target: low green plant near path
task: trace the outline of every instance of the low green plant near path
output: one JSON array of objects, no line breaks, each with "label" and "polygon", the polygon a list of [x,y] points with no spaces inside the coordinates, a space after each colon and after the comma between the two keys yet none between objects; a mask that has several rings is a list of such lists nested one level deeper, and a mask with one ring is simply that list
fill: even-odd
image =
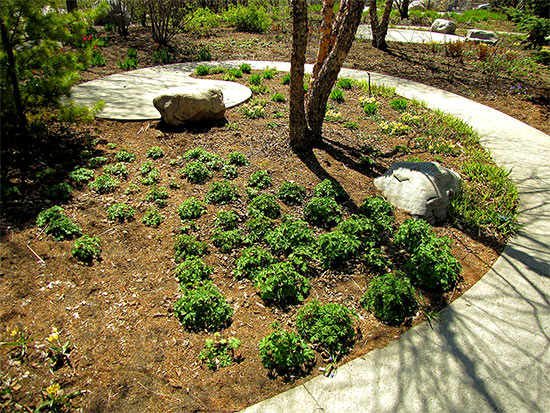
[{"label": "low green plant near path", "polygon": [[333,180],[325,179],[315,187],[314,196],[320,198],[331,198],[337,201],[341,201],[347,198],[347,195],[345,191],[339,183]]},{"label": "low green plant near path", "polygon": [[287,204],[292,205],[301,204],[305,198],[306,192],[304,187],[298,183],[286,181],[282,183],[278,193],[278,198]]},{"label": "low green plant near path", "polygon": [[367,310],[372,311],[376,318],[389,325],[396,326],[402,324],[404,320],[415,315],[418,309],[418,304],[415,295],[415,291],[408,279],[404,277],[400,277],[394,274],[390,273],[376,277],[372,279],[366,292],[362,298],[361,303]]},{"label": "low green plant near path", "polygon": [[331,228],[339,222],[342,214],[342,209],[334,199],[326,197],[314,197],[306,205],[304,209],[304,216],[305,220],[317,226],[328,228]]},{"label": "low green plant near path", "polygon": [[157,209],[151,208],[146,212],[146,213],[142,219],[142,223],[147,226],[152,227],[157,227],[164,221],[164,217]]},{"label": "low green plant near path", "polygon": [[196,184],[201,184],[205,182],[212,177],[212,173],[206,166],[203,162],[199,161],[193,161],[186,165],[183,171],[183,175],[187,178],[189,182]]},{"label": "low green plant near path", "polygon": [[407,219],[399,228],[395,235],[394,242],[397,245],[404,248],[408,252],[412,253],[431,237],[435,236],[431,226],[429,223],[421,219]]},{"label": "low green plant near path", "polygon": [[259,273],[256,279],[255,286],[260,290],[259,295],[266,303],[273,303],[281,306],[303,302],[309,292],[310,288],[309,280],[297,272],[291,263],[280,262],[270,265]]},{"label": "low green plant near path", "polygon": [[33,339],[28,333],[25,328],[21,327],[17,327],[11,328],[7,327],[6,330],[9,336],[7,340],[0,342],[0,347],[5,347],[12,348],[8,350],[10,353],[10,357],[13,359],[22,361],[25,358],[28,347],[28,343]]},{"label": "low green plant near path", "polygon": [[239,196],[237,187],[232,185],[227,180],[223,180],[219,182],[212,182],[209,190],[206,196],[206,202],[210,204],[226,205],[236,200]]},{"label": "low green plant near path", "polygon": [[207,339],[204,346],[199,355],[200,360],[206,363],[207,367],[212,370],[215,371],[221,368],[230,366],[235,360],[235,356],[234,351],[240,346],[241,341],[233,337],[227,339],[221,338],[219,333],[214,333],[214,339]]},{"label": "low green plant near path", "polygon": [[76,184],[83,184],[88,182],[94,178],[94,172],[92,169],[84,168],[78,168],[69,174],[69,178],[73,180]]},{"label": "low green plant near path", "polygon": [[334,267],[340,267],[346,264],[351,260],[358,257],[360,252],[361,242],[355,237],[351,235],[348,235],[340,231],[333,231],[320,235],[317,241],[318,249],[322,264],[325,268]]},{"label": "low green plant near path", "polygon": [[219,248],[222,253],[227,253],[239,247],[243,240],[243,237],[241,231],[237,229],[229,230],[224,231],[218,228],[214,232],[212,236],[212,242],[215,246]]},{"label": "low green plant near path", "polygon": [[287,254],[299,247],[315,245],[316,241],[312,231],[306,222],[294,219],[286,219],[281,225],[272,230],[267,232],[265,238],[267,243],[274,252],[279,253],[285,253]]},{"label": "low green plant near path", "polygon": [[125,150],[120,150],[122,151],[117,152],[115,156],[115,159],[120,162],[132,162],[136,159],[136,155],[133,154]]},{"label": "low green plant near path", "polygon": [[263,189],[266,188],[271,185],[272,180],[268,172],[264,170],[260,170],[260,171],[255,172],[249,177],[248,184],[250,187]]},{"label": "low green plant near path", "polygon": [[192,289],[188,289],[184,291],[182,296],[175,304],[174,308],[176,316],[184,326],[190,330],[197,331],[201,330],[216,331],[221,329],[228,324],[233,314],[233,310],[226,301],[223,296],[213,284],[209,282]]},{"label": "low green plant near path", "polygon": [[83,235],[83,236],[76,240],[73,248],[71,251],[72,255],[78,260],[85,263],[90,264],[92,263],[93,259],[99,259],[101,252],[101,245],[100,241],[98,237],[91,237],[87,235]]},{"label": "low green plant near path", "polygon": [[250,217],[264,216],[275,219],[280,215],[280,206],[273,195],[264,194],[260,194],[252,200],[248,208],[248,213]]},{"label": "low green plant near path", "polygon": [[307,343],[301,339],[299,335],[293,332],[288,332],[281,330],[279,323],[275,323],[271,326],[275,330],[258,343],[260,357],[265,368],[276,372],[281,375],[296,373],[304,369],[315,360],[315,355]]},{"label": "low green plant near path", "polygon": [[198,240],[194,237],[187,234],[183,234],[178,237],[175,246],[174,244],[175,256],[175,261],[180,262],[185,260],[189,257],[202,257],[208,253],[208,248],[207,244]]},{"label": "low green plant near path", "polygon": [[186,200],[178,207],[177,212],[182,221],[199,218],[203,214],[206,212],[206,208],[205,204],[201,201],[194,197],[191,197]]},{"label": "low green plant near path", "polygon": [[39,213],[36,223],[37,226],[45,228],[45,233],[53,236],[58,241],[66,239],[70,239],[81,234],[81,230],[79,226],[73,223],[73,221],[64,214],[64,209],[59,206],[54,206]]},{"label": "low green plant near path", "polygon": [[89,187],[94,191],[100,194],[104,194],[114,192],[119,185],[119,181],[105,173],[96,178],[95,180],[89,183]]}]

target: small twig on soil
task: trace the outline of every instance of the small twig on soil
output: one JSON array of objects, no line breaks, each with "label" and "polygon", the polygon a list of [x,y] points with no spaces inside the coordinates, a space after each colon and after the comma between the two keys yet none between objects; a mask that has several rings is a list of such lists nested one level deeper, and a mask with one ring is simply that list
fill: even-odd
[{"label": "small twig on soil", "polygon": [[30,242],[32,241],[29,241],[26,246],[33,254],[37,259],[39,263],[44,264],[45,266],[45,262],[30,246]]},{"label": "small twig on soil", "polygon": [[352,280],[359,290],[360,292],[361,290],[361,294],[364,294],[364,292],[355,280],[353,277]]},{"label": "small twig on soil", "polygon": [[117,230],[118,226],[113,226],[115,227],[112,227],[105,231],[97,235],[98,238],[107,233],[111,231]]}]

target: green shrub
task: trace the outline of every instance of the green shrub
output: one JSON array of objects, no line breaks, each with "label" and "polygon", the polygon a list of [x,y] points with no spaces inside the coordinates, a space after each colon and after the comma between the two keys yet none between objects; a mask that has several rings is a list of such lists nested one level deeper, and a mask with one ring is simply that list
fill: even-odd
[{"label": "green shrub", "polygon": [[174,258],[176,262],[181,262],[190,257],[201,257],[205,255],[209,252],[207,244],[198,240],[194,237],[187,234],[181,234],[178,238],[174,246],[175,254]]},{"label": "green shrub", "polygon": [[99,156],[97,157],[89,158],[88,163],[89,168],[95,169],[102,165],[103,165],[107,162],[107,158],[104,156]]},{"label": "green shrub", "polygon": [[119,181],[110,176],[106,174],[101,174],[103,175],[98,176],[94,181],[90,182],[88,186],[94,191],[100,194],[103,194],[112,192],[119,186]]},{"label": "green shrub", "polygon": [[348,261],[358,257],[360,250],[361,243],[356,237],[346,234],[340,231],[335,231],[320,235],[317,241],[318,249],[319,254],[324,267],[340,267],[347,263]]},{"label": "green shrub", "polygon": [[259,246],[253,246],[243,250],[240,257],[236,259],[235,264],[234,277],[237,279],[241,279],[245,278],[251,280],[255,280],[260,272],[268,266],[276,262],[276,260],[270,252]]},{"label": "green shrub", "polygon": [[353,80],[349,78],[339,78],[337,81],[337,87],[344,90],[348,90],[352,89],[353,84]]},{"label": "green shrub", "polygon": [[244,116],[250,119],[255,119],[264,118],[266,115],[264,108],[265,105],[259,102],[254,102],[252,101],[248,104],[242,105],[239,110]]},{"label": "green shrub", "polygon": [[431,237],[419,246],[414,252],[405,264],[404,268],[413,283],[421,288],[429,290],[440,290],[447,291],[453,287],[462,268],[460,262],[450,254],[450,240],[445,237]]},{"label": "green shrub", "polygon": [[339,183],[332,180],[326,179],[319,183],[316,187],[314,191],[314,196],[316,197],[331,198],[340,201],[346,199],[347,195],[345,191]]},{"label": "green shrub", "polygon": [[230,252],[234,249],[239,247],[242,242],[242,235],[241,231],[237,229],[225,231],[216,228],[212,236],[212,242],[215,246],[219,248],[221,252],[226,253]]},{"label": "green shrub", "polygon": [[169,196],[168,190],[164,187],[158,187],[154,185],[148,192],[145,199],[146,201],[155,203],[159,208],[164,208],[167,204],[166,200]]},{"label": "green shrub", "polygon": [[207,283],[192,289],[184,290],[182,297],[174,305],[175,315],[186,328],[196,331],[205,330],[212,331],[219,330],[226,326],[232,317],[233,311],[223,296],[212,283]]},{"label": "green shrub", "polygon": [[241,152],[235,151],[231,152],[228,156],[228,162],[231,164],[239,166],[244,166],[249,164],[250,162],[248,158],[243,154]]},{"label": "green shrub", "polygon": [[372,270],[379,273],[384,273],[389,268],[391,268],[392,264],[390,260],[387,258],[382,249],[375,247],[372,242],[372,245],[367,245],[365,254],[363,255],[363,259],[366,266]]},{"label": "green shrub", "polygon": [[267,232],[272,228],[273,228],[274,222],[272,219],[267,217],[263,215],[258,215],[249,219],[246,223],[245,228],[248,233],[247,238],[249,242],[256,242],[262,240]]},{"label": "green shrub", "polygon": [[333,88],[330,94],[330,99],[338,103],[343,103],[345,100],[344,96],[344,92],[340,89],[336,88],[334,90]]},{"label": "green shrub", "polygon": [[289,73],[287,73],[283,75],[281,82],[284,85],[289,85],[291,80],[291,77]]},{"label": "green shrub", "polygon": [[306,192],[304,187],[299,184],[294,182],[289,182],[287,181],[282,183],[278,193],[278,198],[284,202],[289,205],[294,205],[301,204],[305,197]]},{"label": "green shrub", "polygon": [[128,171],[126,165],[120,162],[113,165],[111,164],[105,166],[104,168],[104,172],[110,175],[121,177],[121,178],[126,179],[128,175]]},{"label": "green shrub", "polygon": [[394,242],[397,245],[403,248],[410,253],[412,253],[423,243],[435,235],[430,224],[422,219],[407,219],[399,228],[395,235]]},{"label": "green shrub", "polygon": [[53,236],[58,241],[66,239],[70,239],[82,233],[80,227],[64,214],[64,209],[58,206],[54,206],[39,213],[37,218],[36,225],[40,227],[45,227],[45,233]]},{"label": "green shrub", "polygon": [[202,61],[211,61],[212,59],[211,53],[209,48],[208,45],[203,45],[198,49],[196,54],[195,57],[195,61],[201,62]]},{"label": "green shrub", "polygon": [[44,195],[48,198],[55,201],[66,201],[70,199],[72,195],[72,189],[69,184],[65,182],[60,182],[62,183],[55,184],[51,186],[44,190]]},{"label": "green shrub", "polygon": [[304,209],[304,217],[306,221],[315,225],[327,228],[331,228],[339,222],[342,213],[342,209],[334,199],[325,197],[315,197],[307,203]]},{"label": "green shrub", "polygon": [[94,177],[94,172],[92,169],[84,168],[79,168],[69,173],[69,178],[76,182],[77,184],[81,184],[86,183],[93,179]]},{"label": "green shrub", "polygon": [[222,177],[228,179],[234,179],[238,177],[238,170],[236,165],[224,165],[222,169]]},{"label": "green shrub", "polygon": [[143,176],[147,176],[151,171],[155,169],[152,161],[145,161],[140,167],[140,174]]},{"label": "green shrub", "polygon": [[349,352],[355,338],[356,333],[353,326],[356,315],[355,312],[346,306],[333,303],[322,305],[317,301],[312,301],[299,310],[296,320],[296,324],[297,330],[301,337],[313,344],[318,345],[321,349],[326,350],[336,361]]},{"label": "green shrub", "polygon": [[133,162],[136,158],[137,157],[133,154],[127,151],[123,150],[119,151],[118,151],[115,156],[115,159],[120,162]]},{"label": "green shrub", "polygon": [[185,152],[184,154],[184,158],[188,161],[193,160],[197,160],[202,161],[207,152],[207,151],[200,147],[196,147]]},{"label": "green shrub", "polygon": [[268,172],[264,170],[260,170],[260,171],[255,172],[249,177],[248,184],[251,187],[263,189],[266,188],[271,185],[272,180]]},{"label": "green shrub", "polygon": [[206,166],[203,162],[199,161],[194,161],[187,164],[182,172],[189,182],[196,184],[201,184],[205,182],[212,177],[212,173]]},{"label": "green shrub", "polygon": [[250,73],[252,69],[250,64],[244,63],[242,63],[239,67],[240,70],[244,73],[248,74]]},{"label": "green shrub", "polygon": [[206,65],[198,65],[195,70],[195,74],[198,76],[204,76],[209,75],[210,71],[210,67]]},{"label": "green shrub", "polygon": [[241,78],[243,77],[243,73],[240,69],[236,68],[232,68],[227,71],[227,74],[231,77],[236,79]]},{"label": "green shrub", "polygon": [[307,365],[314,362],[315,356],[309,345],[300,338],[299,335],[293,332],[287,332],[280,330],[278,324],[273,324],[274,331],[264,338],[260,340],[259,345],[260,357],[265,368],[271,370],[275,371],[280,374],[296,373],[296,370],[304,369]]},{"label": "green shrub", "polygon": [[271,99],[275,102],[281,103],[286,101],[286,99],[284,95],[280,93],[276,93],[271,96]]},{"label": "green shrub", "polygon": [[372,311],[376,318],[389,325],[396,326],[402,324],[404,320],[415,315],[418,308],[418,304],[415,295],[415,291],[407,278],[399,277],[393,274],[389,273],[377,277],[371,280],[367,290],[362,298],[362,304],[367,310]]},{"label": "green shrub", "polygon": [[250,76],[249,81],[251,85],[256,86],[260,86],[262,82],[262,78],[261,75],[258,74],[254,74]]},{"label": "green shrub", "polygon": [[206,212],[205,204],[201,201],[194,197],[191,197],[186,200],[178,207],[177,211],[180,218],[185,221],[186,220],[195,219],[199,217]]},{"label": "green shrub", "polygon": [[408,105],[408,101],[406,99],[402,98],[393,98],[390,102],[390,106],[397,111],[402,112],[403,112],[407,109]]},{"label": "green shrub", "polygon": [[142,219],[142,223],[147,226],[152,227],[158,227],[164,220],[164,218],[162,214],[157,210],[153,208],[150,208],[146,213]]},{"label": "green shrub", "polygon": [[212,204],[225,205],[230,203],[236,200],[239,196],[237,187],[233,186],[227,180],[223,180],[219,182],[212,182],[209,190],[206,196],[206,202]]},{"label": "green shrub", "polygon": [[363,103],[363,110],[366,116],[373,116],[377,113],[378,105],[378,104],[374,98],[372,98]]},{"label": "green shrub", "polygon": [[100,241],[98,237],[91,237],[87,235],[83,235],[83,236],[77,239],[71,251],[72,255],[78,260],[86,263],[91,264],[94,258],[98,260],[101,252],[101,246]]},{"label": "green shrub", "polygon": [[219,211],[217,214],[217,218],[214,223],[215,227],[220,227],[225,230],[231,230],[236,228],[239,222],[240,218],[238,214],[234,211]]},{"label": "green shrub", "polygon": [[371,220],[371,221],[375,226],[375,236],[379,239],[383,239],[384,237],[393,233],[393,224],[395,219],[393,215],[394,207],[382,198],[378,196],[374,197],[370,197],[366,198],[360,207],[359,212]]},{"label": "green shrub", "polygon": [[234,26],[238,31],[256,33],[265,33],[270,27],[272,21],[268,14],[263,6],[253,5],[251,4],[247,6],[240,5],[231,7],[224,14],[225,18],[229,21],[230,25]]},{"label": "green shrub", "polygon": [[147,151],[146,156],[148,158],[156,159],[160,158],[164,156],[164,152],[162,148],[161,147],[155,146],[156,147],[152,147]]},{"label": "green shrub", "polygon": [[143,185],[152,185],[159,181],[160,176],[160,172],[157,168],[153,167],[150,171],[143,176],[140,181]]},{"label": "green shrub", "polygon": [[221,156],[209,152],[205,152],[203,156],[201,157],[201,161],[204,162],[207,167],[212,170],[220,170],[226,163]]},{"label": "green shrub", "polygon": [[267,67],[263,70],[262,74],[262,78],[265,79],[270,80],[268,79],[273,79],[275,75],[277,72],[276,68],[273,68]]},{"label": "green shrub", "polygon": [[107,211],[108,215],[108,219],[111,221],[117,221],[122,223],[129,221],[133,219],[135,214],[135,210],[131,206],[124,203],[116,203],[109,207]]},{"label": "green shrub", "polygon": [[260,290],[259,295],[266,303],[273,303],[277,305],[295,304],[302,302],[309,293],[310,287],[308,279],[298,273],[290,263],[281,262],[273,264],[261,271],[258,275],[255,282],[255,286]]},{"label": "green shrub", "polygon": [[381,240],[377,232],[377,224],[365,216],[353,215],[352,218],[347,219],[339,223],[337,229],[348,235],[355,237],[365,244],[373,241],[377,243]]},{"label": "green shrub", "polygon": [[299,220],[288,219],[283,224],[268,232],[265,236],[266,241],[272,250],[281,253],[289,253],[299,247],[304,246],[315,245],[316,240],[311,230],[306,222]]},{"label": "green shrub", "polygon": [[252,200],[248,208],[248,216],[253,217],[262,215],[274,219],[280,215],[280,206],[273,195],[264,194],[260,194]]},{"label": "green shrub", "polygon": [[190,256],[182,262],[178,264],[175,270],[175,274],[181,285],[184,287],[188,285],[197,285],[204,281],[209,279],[213,272],[214,268],[211,266],[205,264],[200,257]]},{"label": "green shrub", "polygon": [[212,370],[215,371],[222,367],[227,367],[231,365],[235,359],[234,350],[240,346],[241,342],[237,339],[233,337],[229,338],[230,339],[219,338],[219,333],[215,333],[215,339],[206,339],[204,348],[199,354],[199,359],[204,362],[206,362],[207,367]]}]

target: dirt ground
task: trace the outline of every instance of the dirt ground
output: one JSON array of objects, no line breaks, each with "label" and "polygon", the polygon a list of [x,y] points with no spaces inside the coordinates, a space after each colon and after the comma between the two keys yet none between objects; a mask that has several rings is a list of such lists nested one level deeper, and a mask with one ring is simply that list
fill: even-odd
[{"label": "dirt ground", "polygon": [[[73,406],[86,412],[109,411],[235,411],[289,389],[320,373],[326,362],[318,352],[315,364],[307,376],[288,379],[270,375],[258,356],[257,342],[271,332],[271,323],[278,320],[284,329],[292,330],[299,305],[282,310],[265,304],[250,281],[235,281],[232,273],[239,250],[224,255],[213,246],[204,261],[215,267],[212,279],[234,310],[232,322],[222,335],[243,341],[237,352],[241,362],[212,373],[197,357],[210,333],[187,331],[173,315],[173,305],[179,296],[177,281],[174,276],[173,245],[182,225],[175,208],[191,195],[203,199],[210,184],[194,185],[179,176],[180,167],[169,162],[196,146],[225,157],[234,150],[244,153],[252,163],[239,168],[239,176],[232,182],[240,188],[241,199],[227,207],[246,217],[247,200],[244,191],[249,174],[261,169],[268,171],[274,182],[265,192],[275,194],[283,181],[293,180],[306,186],[308,200],[321,179],[335,178],[351,197],[344,205],[344,218],[355,212],[365,197],[378,194],[371,180],[394,162],[416,156],[432,161],[436,157],[416,147],[409,155],[392,150],[397,145],[411,144],[410,137],[376,138],[376,124],[360,115],[356,103],[362,91],[346,92],[346,102],[336,106],[344,118],[357,120],[359,132],[328,121],[324,130],[325,143],[307,156],[298,156],[287,146],[288,103],[267,103],[265,119],[249,120],[236,107],[226,112],[226,123],[202,129],[168,130],[158,122],[123,122],[96,120],[88,125],[63,131],[73,138],[60,142],[56,134],[43,147],[57,148],[34,166],[37,172],[47,167],[55,169],[57,180],[80,160],[70,156],[80,152],[82,143],[92,141],[93,156],[104,155],[113,163],[115,153],[122,148],[137,155],[136,161],[128,164],[129,176],[113,194],[98,195],[81,186],[63,207],[86,234],[99,236],[102,243],[101,260],[90,266],[80,264],[71,255],[72,241],[55,241],[34,225],[36,213],[54,204],[40,196],[39,182],[32,187],[37,191],[22,199],[5,203],[3,214],[0,289],[0,328],[22,326],[33,338],[22,362],[11,360],[6,349],[0,350],[0,362],[4,386],[8,377],[19,379],[12,396],[20,406],[35,407],[42,398],[40,391],[55,382],[67,391],[83,390],[84,394],[73,400]],[[501,110],[548,133],[548,73],[523,79],[528,95],[508,93],[517,79],[503,78],[496,83],[472,73],[468,65],[443,56],[431,57],[430,46],[392,44],[388,54],[375,50],[366,43],[355,42],[345,66],[401,76],[466,95]],[[408,328],[426,320],[422,313],[401,327],[386,327],[359,305],[359,300],[374,274],[360,263],[351,263],[342,271],[324,271],[312,278],[309,299],[346,304],[357,311],[357,339],[343,363],[395,340]],[[431,309],[438,310],[462,294],[485,274],[501,252],[503,240],[447,224],[433,228],[437,233],[451,238],[453,254],[463,265],[460,282],[447,294],[423,292]],[[213,59],[289,60],[290,41],[287,34],[251,35],[220,28],[211,38],[178,38],[178,48],[192,55],[198,44],[209,44]],[[160,210],[166,219],[157,229],[144,226],[140,220],[150,205],[144,198],[149,188],[143,186],[134,195],[124,193],[130,183],[139,180],[139,166],[147,160],[146,151],[153,146],[161,146],[166,156],[153,162],[161,172],[159,185],[166,186],[174,179],[181,187],[169,190],[168,206]],[[116,61],[123,59],[129,45],[139,50],[139,68],[153,65],[154,43],[142,28],[133,27],[129,40],[111,35],[110,46],[103,49],[108,65],[83,72],[83,81],[119,72]],[[71,342],[70,362],[52,373],[48,371],[47,337],[53,327],[59,328],[62,340]],[[127,202],[136,208],[136,220],[117,225],[107,220],[106,208],[116,202]],[[212,233],[217,206],[208,206],[208,212],[198,220],[197,238],[207,240]],[[366,142],[383,154],[372,167],[361,164],[361,148]],[[266,83],[271,93],[280,92],[288,96],[288,87],[281,84],[282,73]],[[445,156],[436,159],[444,165],[456,169],[462,158]],[[302,207],[289,207],[282,203],[282,212],[301,217]],[[381,114],[387,119],[398,119],[386,101]],[[2,400],[7,411],[16,408],[5,394]],[[396,225],[404,221],[408,215],[397,210]],[[388,248],[388,255],[397,257],[399,253]],[[314,55],[313,44],[308,53],[311,62]],[[218,171],[212,180],[222,179]]]}]

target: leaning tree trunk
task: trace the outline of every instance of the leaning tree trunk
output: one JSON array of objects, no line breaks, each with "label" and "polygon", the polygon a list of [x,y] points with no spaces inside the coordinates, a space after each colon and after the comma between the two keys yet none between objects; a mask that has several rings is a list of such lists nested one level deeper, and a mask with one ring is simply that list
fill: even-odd
[{"label": "leaning tree trunk", "polygon": [[303,150],[308,145],[307,138],[307,128],[304,104],[304,69],[307,44],[308,25],[307,20],[307,0],[291,0],[291,10],[293,22],[293,42],[291,60],[290,102],[289,125],[290,142],[291,146],[297,150]]},{"label": "leaning tree trunk", "polygon": [[306,104],[306,110],[310,139],[313,143],[321,139],[323,122],[327,103],[332,87],[337,79],[341,68],[353,43],[361,18],[364,6],[364,2],[360,0],[345,0],[341,2],[340,9],[333,30],[334,40],[334,44],[323,64],[316,79],[314,79],[310,86]]},{"label": "leaning tree trunk", "polygon": [[390,16],[393,0],[386,0],[384,12],[382,17],[382,21],[379,23],[377,11],[376,6],[376,0],[370,0],[369,6],[370,6],[369,14],[370,14],[372,37],[373,37],[372,42],[373,47],[382,50],[386,50],[388,46],[385,40],[389,24]]},{"label": "leaning tree trunk", "polygon": [[335,40],[333,31],[334,15],[334,8],[335,0],[324,0],[323,9],[322,8],[323,19],[320,30],[321,32],[318,54],[312,73],[312,82],[317,78],[322,66],[334,44],[334,40]]}]

